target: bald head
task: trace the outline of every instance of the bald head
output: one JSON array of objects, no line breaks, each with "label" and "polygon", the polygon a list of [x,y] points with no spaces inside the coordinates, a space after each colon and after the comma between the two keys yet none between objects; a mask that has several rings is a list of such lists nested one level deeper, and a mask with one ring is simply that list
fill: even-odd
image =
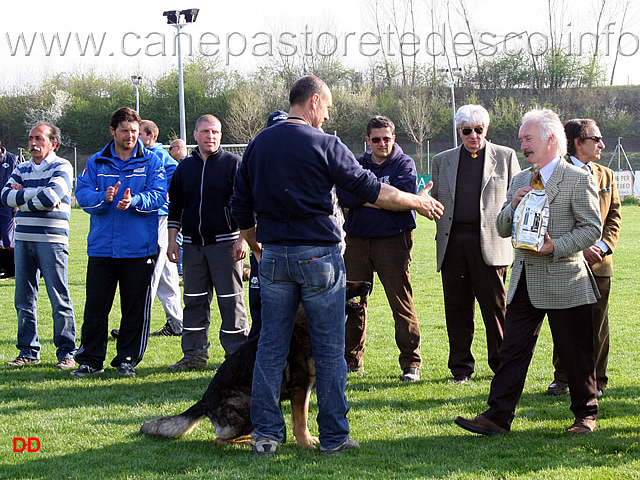
[{"label": "bald head", "polygon": [[174,139],[170,144],[169,149],[169,153],[175,160],[179,162],[187,156],[187,147],[185,142],[181,139]]},{"label": "bald head", "polygon": [[289,93],[290,110],[289,117],[298,118],[302,119],[310,125],[316,128],[321,129],[323,123],[329,119],[329,110],[332,106],[332,96],[328,87],[322,80],[315,76],[311,75],[307,75],[297,80],[293,85]]},{"label": "bald head", "polygon": [[328,87],[322,80],[315,76],[311,75],[307,75],[297,80],[293,85],[290,91],[289,98],[289,102],[291,106],[298,105],[300,106],[306,104],[309,99],[315,94],[322,95],[329,91]]}]

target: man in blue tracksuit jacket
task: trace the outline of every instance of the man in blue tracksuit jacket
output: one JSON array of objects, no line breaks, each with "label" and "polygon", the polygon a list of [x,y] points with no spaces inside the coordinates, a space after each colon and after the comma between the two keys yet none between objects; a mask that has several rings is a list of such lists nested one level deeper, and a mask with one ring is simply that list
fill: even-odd
[{"label": "man in blue tracksuit jacket", "polygon": [[74,359],[81,365],[70,373],[75,376],[85,376],[102,372],[107,349],[108,319],[117,286],[119,283],[122,315],[116,347],[118,352],[111,363],[122,376],[135,376],[134,366],[141,361],[148,341],[150,321],[150,284],[158,249],[158,211],[165,202],[167,191],[165,172],[162,161],[157,155],[144,147],[138,136],[141,119],[137,112],[128,108],[121,108],[112,114],[110,128],[114,139],[101,151],[90,158],[77,183],[76,198],[81,207],[91,215],[87,252],[89,257],[86,284],[86,300],[81,345]]}]

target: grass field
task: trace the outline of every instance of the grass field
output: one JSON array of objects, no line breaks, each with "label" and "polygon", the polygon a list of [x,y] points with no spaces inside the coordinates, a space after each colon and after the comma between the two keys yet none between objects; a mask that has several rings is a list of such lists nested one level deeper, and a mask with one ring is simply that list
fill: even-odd
[{"label": "grass field", "polygon": [[[0,282],[0,479],[323,479],[327,478],[362,479],[625,479],[640,478],[640,356],[638,326],[640,207],[624,206],[622,237],[615,253],[615,273],[610,311],[611,339],[610,384],[601,400],[599,427],[592,435],[575,436],[565,432],[572,421],[568,396],[557,398],[543,395],[552,377],[550,332],[545,323],[511,431],[507,436],[486,438],[469,434],[452,423],[457,415],[472,416],[485,410],[491,376],[487,363],[483,329],[479,320],[474,350],[478,366],[473,381],[461,386],[450,383],[446,365],[448,353],[440,279],[435,270],[434,224],[422,220],[416,233],[412,279],[422,332],[423,380],[415,384],[401,383],[391,316],[382,290],[378,283],[371,298],[365,373],[349,377],[347,388],[352,436],[360,441],[362,449],[330,458],[296,447],[291,435],[274,458],[256,458],[246,446],[213,446],[214,430],[206,420],[191,435],[178,440],[147,438],[138,433],[140,425],[149,418],[183,411],[199,399],[224,355],[213,332],[210,369],[196,372],[168,373],[167,366],[181,358],[179,338],[152,338],[136,378],[122,378],[111,368],[95,378],[77,379],[56,369],[49,303],[42,284],[39,308],[42,347],[42,364],[13,371],[3,365],[15,357],[16,318],[13,304],[14,280]],[[72,210],[70,279],[79,332],[82,321],[88,216],[80,210]],[[38,452],[13,453],[13,437],[37,437],[42,445]],[[162,308],[155,302],[152,330],[160,328],[164,322]],[[315,403],[312,399],[311,432],[317,434]],[[112,327],[118,326],[118,305],[111,314]],[[214,306],[211,323],[220,324]],[[107,363],[116,346],[110,341]],[[284,407],[290,433],[287,402]]]}]

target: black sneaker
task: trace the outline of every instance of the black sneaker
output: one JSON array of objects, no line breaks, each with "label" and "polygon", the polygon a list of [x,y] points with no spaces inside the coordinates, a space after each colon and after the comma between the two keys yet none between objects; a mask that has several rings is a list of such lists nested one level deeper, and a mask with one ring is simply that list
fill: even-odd
[{"label": "black sneaker", "polygon": [[346,439],[343,443],[332,449],[328,449],[320,448],[320,454],[340,454],[350,449],[354,449],[360,447],[359,443],[354,439],[349,436],[348,435]]},{"label": "black sneaker", "polygon": [[90,375],[103,373],[105,370],[94,368],[88,365],[79,365],[78,368],[70,372],[70,375],[80,377],[90,376]]},{"label": "black sneaker", "polygon": [[154,336],[182,336],[181,332],[175,333],[168,323],[167,322],[160,331],[154,332],[149,335]]},{"label": "black sneaker", "polygon": [[118,339],[119,335],[119,329],[112,329],[110,333],[111,333],[111,335],[114,339]]},{"label": "black sneaker", "polygon": [[124,362],[120,364],[119,364],[117,368],[118,373],[126,377],[135,377],[136,375],[133,365],[129,363]]}]

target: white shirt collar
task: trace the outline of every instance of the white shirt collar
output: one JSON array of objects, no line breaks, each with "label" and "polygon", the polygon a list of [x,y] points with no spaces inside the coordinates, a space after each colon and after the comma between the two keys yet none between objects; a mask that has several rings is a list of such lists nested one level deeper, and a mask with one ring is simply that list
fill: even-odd
[{"label": "white shirt collar", "polygon": [[582,169],[585,165],[588,166],[590,171],[593,172],[592,162],[583,163],[583,162],[576,157],[570,155],[570,159],[574,165]]},{"label": "white shirt collar", "polygon": [[55,160],[56,156],[55,152],[51,151],[42,161],[39,165],[35,162],[33,158],[30,159],[31,162],[33,166],[36,170],[39,170],[43,168]]},{"label": "white shirt collar", "polygon": [[553,160],[539,170],[543,184],[545,187],[547,182],[553,173],[556,167],[559,163],[561,159],[561,156],[556,156]]}]

